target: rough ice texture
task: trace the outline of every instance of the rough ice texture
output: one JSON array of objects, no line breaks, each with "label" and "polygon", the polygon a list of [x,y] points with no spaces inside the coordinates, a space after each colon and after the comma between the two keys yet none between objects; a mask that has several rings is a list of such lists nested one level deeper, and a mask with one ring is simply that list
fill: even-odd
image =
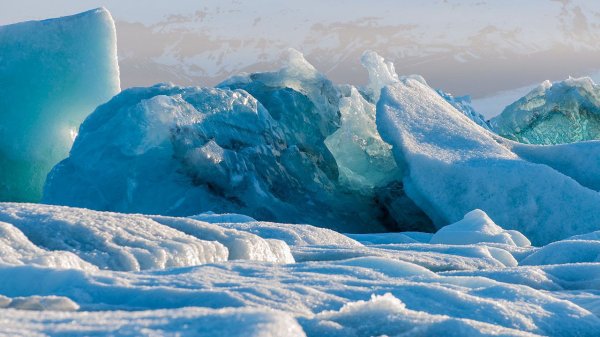
[{"label": "rough ice texture", "polygon": [[116,46],[116,35],[113,19],[106,9],[101,8],[72,16],[40,21],[31,21],[0,27],[0,201],[39,201],[46,175],[55,164],[66,157],[81,122],[99,104],[109,99],[120,90]]},{"label": "rough ice texture", "polygon": [[444,92],[440,90],[436,90],[443,98],[455,108],[462,113],[467,117],[482,127],[486,129],[491,130],[491,126],[484,116],[479,113],[472,107],[471,102],[471,97],[467,96],[454,97],[452,94]]},{"label": "rough ice texture", "polygon": [[[48,203],[122,212],[171,215],[192,215],[210,211],[221,213],[242,213],[259,220],[305,223],[353,232],[369,232],[403,228],[410,225],[413,229],[429,225],[430,221],[405,195],[389,147],[377,135],[374,120],[374,107],[355,90],[343,97],[335,86],[307,62],[298,52],[290,51],[287,66],[276,72],[241,75],[224,82],[219,88],[184,88],[166,84],[126,90],[98,108],[83,123],[68,158],[57,165],[48,176],[43,200]],[[340,109],[344,111],[344,127],[340,130]],[[327,147],[335,148],[335,157]]]},{"label": "rough ice texture", "polygon": [[367,69],[369,77],[369,83],[364,90],[372,102],[377,102],[382,88],[388,85],[399,81],[399,77],[397,74],[393,63],[386,60],[375,52],[373,51],[365,51],[361,58],[361,64]]},{"label": "rough ice texture", "polygon": [[569,143],[587,140],[600,139],[600,87],[589,78],[583,78],[570,78],[564,81],[551,83],[550,81],[546,81],[523,97],[505,108],[501,114],[490,121],[493,129],[502,136],[525,143],[538,144],[554,144]]},{"label": "rough ice texture", "polygon": [[219,223],[220,226],[241,231],[249,232],[264,238],[281,240],[292,246],[324,245],[353,246],[360,246],[359,243],[346,236],[329,229],[316,227],[308,225],[296,225],[290,226],[287,224],[268,222],[255,222],[234,223],[227,221]]},{"label": "rough ice texture", "polygon": [[317,317],[321,320],[338,324],[339,328],[329,328],[339,335],[356,337],[363,336],[454,336],[458,337],[469,336],[536,336],[532,334],[514,329],[500,328],[496,326],[467,319],[459,319],[443,315],[430,314],[425,312],[408,309],[404,303],[389,292],[382,295],[373,295],[370,300],[359,301],[347,303],[337,311],[327,311],[320,313]]},{"label": "rough ice texture", "polygon": [[504,228],[519,230],[537,244],[542,244],[600,228],[600,217],[598,213],[600,195],[569,177],[545,165],[525,161],[509,150],[509,145],[503,146],[501,140],[466,117],[449,104],[432,89],[420,81],[408,78],[383,89],[377,108],[377,125],[382,138],[392,145],[396,161],[408,166],[403,181],[407,193],[440,227],[459,220],[469,211],[476,208],[482,209]]}]

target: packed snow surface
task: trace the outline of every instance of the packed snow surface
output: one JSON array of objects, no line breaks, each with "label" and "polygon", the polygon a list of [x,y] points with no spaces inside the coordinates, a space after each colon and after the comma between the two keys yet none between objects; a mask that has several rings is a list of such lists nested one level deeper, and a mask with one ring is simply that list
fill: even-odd
[{"label": "packed snow surface", "polygon": [[[475,210],[434,234],[410,232],[354,235],[355,240],[331,230],[305,225],[260,222],[243,215],[213,213],[184,218],[119,214],[56,206],[2,203],[0,215],[4,230],[12,233],[3,237],[0,264],[0,335],[10,336],[141,335],[192,336],[370,336],[378,335],[401,336],[445,335],[456,336],[595,336],[600,328],[600,272],[598,236],[590,235],[557,242],[541,248],[531,246],[521,233],[501,228],[483,211]],[[270,248],[270,253],[231,256],[234,251],[258,251]],[[54,257],[37,260],[30,257],[34,250],[37,255]],[[286,259],[275,260],[268,256],[289,255]],[[401,243],[399,235],[414,240]],[[258,242],[278,242],[274,245],[263,245]],[[579,250],[574,242],[583,243]]]},{"label": "packed snow surface", "polygon": [[0,201],[40,201],[45,176],[55,164],[66,157],[81,122],[98,105],[109,99],[119,91],[119,71],[117,62],[116,35],[113,19],[107,10],[101,8],[72,16],[41,21],[31,21],[0,27]]}]

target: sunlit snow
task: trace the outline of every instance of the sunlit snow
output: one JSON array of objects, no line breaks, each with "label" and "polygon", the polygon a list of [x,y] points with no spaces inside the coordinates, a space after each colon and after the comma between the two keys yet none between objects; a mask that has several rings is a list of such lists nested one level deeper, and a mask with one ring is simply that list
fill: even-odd
[{"label": "sunlit snow", "polygon": [[[284,67],[274,71],[238,74],[213,87],[183,87],[169,83],[119,90],[112,19],[105,8],[70,17],[0,27],[0,60],[34,60],[31,65],[0,67],[0,80],[21,71],[19,86],[0,89],[0,108],[9,112],[0,117],[0,200],[22,201],[40,194],[44,174],[58,161],[46,178],[41,204],[0,202],[0,335],[13,336],[405,336],[597,336],[600,329],[600,142],[595,140],[598,87],[590,79],[571,79],[557,83],[546,83],[512,105],[498,118],[488,121],[471,106],[470,99],[433,89],[420,75],[400,76],[392,63],[370,50],[360,59],[370,78],[366,85],[335,84],[294,49],[286,50]],[[39,46],[81,57],[69,61],[35,51]],[[26,33],[35,28],[44,41],[28,43],[19,51],[8,43],[35,38]],[[28,93],[22,86],[37,79],[47,84]],[[97,83],[88,101],[80,81]],[[50,151],[51,160],[39,166],[37,151]],[[80,29],[92,33],[86,41],[68,36]],[[50,69],[39,78],[37,62],[49,62]],[[70,51],[76,47],[89,48],[94,57]],[[94,73],[80,73],[81,61]],[[63,138],[50,135],[55,130],[64,130]]]}]

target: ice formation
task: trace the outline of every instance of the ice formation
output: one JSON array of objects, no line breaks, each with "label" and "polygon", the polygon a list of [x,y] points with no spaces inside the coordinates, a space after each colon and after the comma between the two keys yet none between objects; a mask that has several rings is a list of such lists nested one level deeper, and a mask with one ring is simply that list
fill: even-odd
[{"label": "ice formation", "polygon": [[477,124],[486,129],[492,130],[489,121],[486,120],[485,117],[475,110],[471,104],[471,98],[468,96],[454,97],[452,94],[444,92],[440,90],[436,90],[437,93],[455,108]]},{"label": "ice formation", "polygon": [[55,164],[66,157],[81,122],[99,104],[109,99],[120,90],[116,48],[116,34],[113,20],[106,9],[101,8],[72,16],[41,21],[24,22],[0,27],[0,201],[39,201],[46,175]]},{"label": "ice formation", "polygon": [[514,142],[503,139],[496,138],[496,140],[506,146],[513,152],[523,159],[535,163],[547,165],[555,170],[564,174],[577,181],[581,185],[596,191],[600,191],[600,176],[596,173],[600,171],[600,161],[597,160],[597,156],[600,151],[600,142],[596,141],[590,141],[556,145],[551,145],[539,146]]},{"label": "ice formation", "polygon": [[523,97],[504,109],[502,113],[490,121],[493,129],[504,137],[525,143],[538,144],[556,144],[569,143],[587,140],[600,139],[600,87],[593,82],[589,77],[582,78],[570,78],[564,81],[551,83],[550,81],[546,81]]},{"label": "ice formation", "polygon": [[[69,157],[56,166],[48,176],[43,202],[121,212],[172,215],[191,215],[212,211],[220,213],[240,212],[259,220],[310,224],[348,232],[374,232],[391,229],[429,231],[459,220],[472,209],[480,208],[489,214],[503,227],[522,231],[538,245],[600,228],[600,218],[597,214],[600,185],[596,173],[599,167],[595,157],[600,144],[593,142],[542,147],[516,143],[493,134],[487,122],[469,106],[467,101],[430,88],[421,76],[401,77],[395,74],[393,65],[373,52],[366,52],[362,60],[369,73],[370,81],[366,87],[335,86],[313,67],[297,51],[289,51],[287,66],[276,72],[245,74],[228,79],[217,88],[178,87],[168,84],[126,90],[98,108],[82,125]],[[413,238],[397,237],[407,243]]]},{"label": "ice formation", "polygon": [[[527,245],[527,238],[516,232],[503,229],[481,210],[470,212],[460,221],[433,235],[425,233],[385,233],[357,235],[358,239],[390,236],[390,242],[360,243],[332,230],[305,225],[260,222],[237,214],[211,214],[212,224],[197,219],[205,216],[183,218],[118,214],[44,205],[0,203],[0,219],[14,232],[2,240],[4,256],[0,262],[0,335],[11,336],[45,334],[57,336],[158,334],[162,335],[337,336],[446,334],[460,336],[595,336],[600,326],[600,298],[597,293],[600,270],[597,262],[589,263],[598,254],[597,241],[590,236],[561,241],[540,248]],[[259,241],[277,240],[291,252],[292,260],[277,264],[268,259],[240,260],[217,260],[207,264],[189,264],[188,260],[199,252],[191,248],[182,251],[176,248],[203,242],[232,247],[232,242]],[[177,265],[158,263],[148,269],[105,268],[107,260],[92,258],[130,256],[134,250],[148,260],[158,260],[169,256],[182,262]],[[20,250],[25,241],[32,249],[56,254],[58,260],[86,259],[93,268],[69,267],[67,263],[43,264],[24,259]],[[82,232],[88,228],[92,231],[103,223],[108,229],[102,238]],[[398,243],[395,239],[399,236],[421,238],[422,242]],[[140,239],[134,243],[119,231]],[[574,239],[584,244],[579,251],[573,244]],[[29,229],[42,228],[43,236]],[[467,238],[465,232],[471,228],[474,234]],[[43,228],[54,231],[52,237]]]},{"label": "ice formation", "polygon": [[595,191],[581,185],[571,178],[546,165],[531,163],[520,158],[497,136],[480,127],[454,108],[432,89],[418,80],[406,78],[398,83],[385,87],[377,107],[377,126],[383,140],[391,144],[397,162],[404,163],[407,167],[403,182],[408,196],[431,217],[439,227],[461,219],[466,212],[476,208],[484,210],[502,227],[521,231],[536,244],[542,244],[600,228],[600,217],[597,212],[600,204],[600,195]]},{"label": "ice formation", "polygon": [[352,189],[372,189],[384,186],[400,179],[401,171],[394,160],[391,151],[391,146],[383,141],[377,132],[375,122],[375,105],[366,100],[355,87],[350,87],[350,96],[340,99],[341,127],[325,139],[325,144],[335,158],[339,171],[341,183]]},{"label": "ice formation", "polygon": [[[347,231],[368,232],[402,228],[409,225],[420,229],[431,222],[404,194],[399,175],[389,147],[376,133],[374,106],[352,87],[347,97],[295,51],[290,51],[287,66],[277,72],[240,75],[225,82],[218,88],[184,88],[166,84],[145,88],[127,89],[99,108],[84,121],[68,158],[57,165],[48,176],[43,201],[48,203],[122,212],[173,215],[191,215],[209,211],[243,213],[260,220],[306,223]],[[341,109],[344,126],[339,129]]]}]

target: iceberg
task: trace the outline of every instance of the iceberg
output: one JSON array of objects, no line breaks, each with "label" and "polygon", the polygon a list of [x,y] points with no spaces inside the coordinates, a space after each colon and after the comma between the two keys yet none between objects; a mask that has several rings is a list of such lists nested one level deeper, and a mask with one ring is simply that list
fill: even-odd
[{"label": "iceberg", "polygon": [[[395,230],[431,231],[462,219],[464,213],[480,208],[505,228],[522,232],[537,245],[598,229],[600,218],[597,214],[600,182],[595,174],[599,167],[594,158],[600,143],[591,142],[540,147],[514,142],[492,133],[489,125],[464,99],[431,89],[422,77],[415,75],[401,77],[395,74],[393,65],[373,52],[366,52],[362,59],[371,80],[365,87],[335,86],[296,51],[290,50],[286,64],[280,71],[237,75],[214,88],[180,87],[169,84],[127,89],[94,111],[83,123],[68,158],[56,165],[47,178],[43,200],[47,203],[118,212],[189,216],[208,212],[244,214],[251,219],[291,223],[307,223],[346,232],[363,233]],[[510,236],[504,232],[497,239]]]},{"label": "iceberg", "polygon": [[600,229],[600,218],[598,211],[600,196],[597,192],[581,185],[573,179],[545,165],[525,161],[511,151],[502,139],[476,124],[454,108],[432,89],[418,80],[407,78],[384,88],[377,106],[377,126],[383,140],[391,144],[396,161],[407,166],[403,180],[407,195],[431,218],[438,227],[460,220],[464,214],[473,209],[482,209],[504,228],[518,230],[524,234],[535,244],[544,244],[573,235]]},{"label": "iceberg", "polygon": [[525,96],[505,108],[501,114],[490,121],[493,130],[504,137],[524,143],[537,144],[557,144],[570,143],[588,140],[600,139],[600,87],[593,82],[588,76],[581,78],[571,78],[558,82],[545,81]]},{"label": "iceberg", "polygon": [[55,164],[66,157],[83,119],[99,104],[109,99],[120,90],[116,48],[116,36],[114,22],[109,12],[104,7],[72,16],[46,20],[25,22],[0,27],[0,201],[39,201],[42,195],[42,189],[46,175]]},{"label": "iceberg", "polygon": [[[598,142],[543,146],[520,144],[494,134],[485,120],[471,108],[467,100],[431,89],[422,77],[415,75],[403,77],[396,75],[392,64],[373,52],[366,52],[362,59],[371,80],[365,87],[335,86],[296,51],[289,51],[287,64],[279,71],[236,75],[215,88],[180,87],[169,84],[127,89],[94,111],[83,123],[68,158],[56,165],[47,178],[43,199],[46,203],[117,212],[189,216],[210,212],[245,214],[250,219],[290,223],[306,223],[345,232],[362,233],[405,230],[431,231],[462,219],[464,213],[480,208],[505,228],[522,232],[537,245],[598,229],[600,218],[597,214],[600,184],[596,174],[599,163],[593,159],[600,149]],[[505,233],[497,236],[497,240],[511,236]],[[407,243],[413,238],[397,237]]]},{"label": "iceberg", "polygon": [[[427,227],[431,221],[405,196],[390,148],[376,133],[374,105],[353,88],[347,97],[297,52],[289,51],[287,66],[276,72],[248,74],[233,77],[216,88],[179,87],[169,84],[159,84],[152,87],[127,89],[96,109],[81,126],[68,158],[57,164],[48,176],[44,191],[43,202],[105,211],[186,216],[208,212],[241,213],[259,220],[310,224],[351,232],[367,232]],[[344,125],[340,129],[340,109]]]}]

